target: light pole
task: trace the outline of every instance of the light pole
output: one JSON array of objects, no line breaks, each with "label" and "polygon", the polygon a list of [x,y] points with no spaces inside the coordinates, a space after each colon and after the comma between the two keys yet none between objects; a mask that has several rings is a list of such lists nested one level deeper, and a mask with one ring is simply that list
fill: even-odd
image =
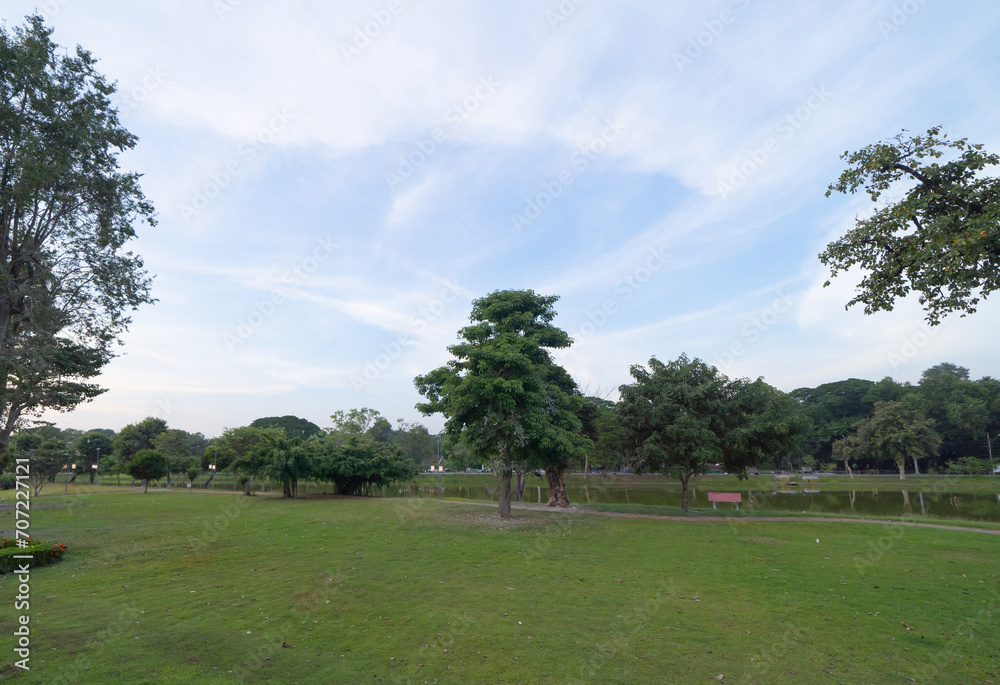
[{"label": "light pole", "polygon": [[216,464],[214,463],[210,465],[209,464],[209,468],[212,472],[211,483],[212,481],[212,489],[214,492],[214,480],[216,473]]},{"label": "light pole", "polygon": [[100,448],[98,447],[96,451],[96,462],[93,466],[98,485],[100,485],[99,472],[99,466]]}]

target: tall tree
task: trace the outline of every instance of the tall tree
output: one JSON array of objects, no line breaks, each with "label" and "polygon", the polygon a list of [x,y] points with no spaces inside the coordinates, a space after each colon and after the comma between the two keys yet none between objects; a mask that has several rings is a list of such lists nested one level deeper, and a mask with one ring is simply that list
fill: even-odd
[{"label": "tall tree", "polygon": [[530,290],[496,291],[474,301],[470,319],[473,324],[458,331],[463,341],[447,348],[455,358],[446,365],[415,379],[417,390],[428,400],[416,406],[425,415],[441,412],[446,418],[446,431],[459,435],[477,460],[490,463],[501,479],[499,516],[510,517],[511,479],[515,471],[524,472],[532,462],[534,449],[567,449],[574,443],[572,427],[559,419],[562,410],[554,410],[552,401],[562,390],[547,381],[548,370],[553,364],[549,350],[568,347],[572,341],[565,332],[552,324],[557,296],[541,296]]},{"label": "tall tree", "polygon": [[925,417],[919,410],[907,408],[903,402],[878,402],[871,416],[859,426],[858,437],[865,450],[881,459],[891,461],[898,466],[901,481],[905,479],[905,465],[907,457],[914,461],[935,455],[941,443],[940,437],[934,429],[934,421]]},{"label": "tall tree", "polygon": [[682,484],[682,511],[690,510],[689,483],[691,478],[702,473],[713,463],[722,463],[726,470],[745,478],[749,469],[763,463],[772,452],[787,448],[800,431],[800,422],[792,400],[759,379],[752,383],[743,379],[730,381],[714,367],[682,354],[678,359],[665,364],[655,358],[650,359],[648,369],[640,365],[630,367],[635,383],[621,386],[618,412],[629,442],[646,468],[676,477]]},{"label": "tall tree", "polygon": [[[892,310],[895,302],[913,291],[919,292],[930,325],[939,324],[941,317],[951,312],[974,313],[979,302],[1000,286],[1000,178],[984,176],[984,169],[1000,164],[1000,156],[985,152],[981,144],[969,144],[965,139],[951,140],[935,126],[925,134],[907,138],[904,131],[888,142],[875,143],[853,153],[843,153],[850,166],[826,192],[854,193],[862,187],[875,202],[896,183],[908,182],[913,184],[900,200],[881,206],[868,218],[857,220],[855,226],[843,238],[828,245],[818,258],[831,269],[831,277],[857,266],[864,272],[857,294],[847,305],[864,304],[866,313]],[[950,151],[958,155],[944,164],[936,161]]]},{"label": "tall tree", "polygon": [[121,126],[109,99],[116,89],[95,70],[96,60],[80,47],[70,56],[53,43],[40,15],[9,32],[0,27],[0,200],[0,453],[23,418],[51,409],[67,411],[104,391],[90,381],[113,356],[113,347],[130,322],[130,312],[143,303],[151,303],[150,280],[140,258],[125,249],[139,220],[154,224],[152,205],[144,198],[136,174],[119,171],[118,155],[134,147],[137,139]]}]

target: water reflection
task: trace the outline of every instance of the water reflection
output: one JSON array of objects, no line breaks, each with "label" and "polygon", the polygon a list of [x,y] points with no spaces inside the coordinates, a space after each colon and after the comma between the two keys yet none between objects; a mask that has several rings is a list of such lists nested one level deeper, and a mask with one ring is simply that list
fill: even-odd
[{"label": "water reflection", "polygon": [[[843,490],[826,489],[814,482],[804,489],[788,481],[780,482],[743,492],[745,504],[741,509],[872,516],[890,516],[909,515],[936,518],[962,518],[972,520],[1000,522],[1000,495],[992,492],[911,492],[907,489],[878,488]],[[639,504],[681,507],[681,489],[676,485],[614,481],[608,481],[596,485],[567,483],[571,503],[602,503]],[[455,498],[476,501],[498,501],[499,485],[427,485],[416,483],[386,490],[385,496]],[[691,488],[691,507],[708,508],[707,491],[725,492],[726,488],[698,485]],[[542,505],[549,498],[546,486],[529,484],[525,491],[525,502]]]}]

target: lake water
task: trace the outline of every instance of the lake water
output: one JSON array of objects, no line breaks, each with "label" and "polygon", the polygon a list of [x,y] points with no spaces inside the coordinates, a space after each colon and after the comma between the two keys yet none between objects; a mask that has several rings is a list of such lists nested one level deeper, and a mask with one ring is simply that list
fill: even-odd
[{"label": "lake water", "polygon": [[[909,490],[896,486],[845,490],[843,484],[825,489],[823,484],[787,486],[762,482],[762,488],[742,492],[741,511],[760,510],[869,516],[908,516],[936,518],[948,518],[1000,522],[1000,493],[981,489],[963,491]],[[680,485],[595,480],[595,485],[568,484],[568,493],[572,504],[625,503],[681,507]],[[498,501],[500,485],[444,485],[408,484],[384,490],[385,496],[420,497],[437,497],[478,501]],[[727,489],[697,483],[690,490],[692,508],[712,508],[707,497],[708,491],[726,493]],[[523,499],[527,503],[545,503],[548,499],[548,488],[530,480]],[[732,509],[734,504],[718,503],[718,509]]]}]

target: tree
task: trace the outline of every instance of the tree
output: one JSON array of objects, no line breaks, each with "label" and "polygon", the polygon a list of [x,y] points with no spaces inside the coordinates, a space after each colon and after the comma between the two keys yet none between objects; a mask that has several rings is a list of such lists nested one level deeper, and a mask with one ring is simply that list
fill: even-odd
[{"label": "tree", "polygon": [[148,484],[150,480],[155,480],[163,477],[168,474],[169,464],[167,457],[155,450],[143,449],[135,453],[129,463],[127,473],[134,479],[142,481],[144,489],[144,494],[148,493]]},{"label": "tree", "polygon": [[557,419],[561,410],[553,411],[550,401],[559,390],[546,381],[547,370],[553,363],[548,350],[568,347],[572,341],[566,333],[551,323],[555,315],[554,305],[559,296],[541,296],[530,290],[496,291],[474,301],[470,319],[473,324],[458,331],[463,342],[447,347],[455,360],[414,380],[417,390],[428,400],[415,406],[425,415],[441,412],[446,418],[446,431],[459,435],[474,456],[484,463],[488,462],[501,479],[499,517],[510,517],[511,479],[515,471],[523,473],[531,466],[533,448],[568,446],[573,442],[564,432],[572,430]]},{"label": "tree", "polygon": [[[819,259],[831,269],[831,277],[858,265],[865,271],[856,296],[846,306],[863,303],[866,314],[893,309],[895,301],[917,290],[929,323],[937,326],[942,316],[957,310],[963,316],[976,311],[977,304],[1000,286],[1000,179],[982,176],[984,168],[1000,164],[998,155],[984,152],[981,145],[967,143],[966,139],[951,140],[935,126],[924,136],[905,137],[905,130],[889,142],[872,144],[856,152],[843,154],[850,166],[826,192],[854,193],[862,187],[875,202],[896,183],[916,183],[899,200],[878,208],[871,217],[857,220],[854,228],[839,240],[829,244]],[[957,158],[941,164],[935,161],[951,150],[958,153]]]},{"label": "tree", "polygon": [[116,90],[95,70],[96,60],[79,46],[71,57],[50,40],[51,31],[37,14],[9,33],[0,27],[0,212],[0,453],[21,420],[49,409],[68,411],[104,391],[90,381],[113,356],[113,347],[130,324],[130,312],[145,303],[151,303],[150,280],[139,257],[124,249],[140,219],[154,225],[152,205],[144,198],[135,173],[120,172],[117,155],[134,147],[137,139],[120,125],[109,98]]},{"label": "tree", "polygon": [[323,433],[322,429],[317,425],[305,419],[290,415],[278,417],[265,417],[254,420],[249,427],[258,428],[279,428],[283,430],[288,439],[297,438],[304,440]]},{"label": "tree", "polygon": [[850,464],[851,461],[856,461],[863,455],[863,449],[861,441],[857,435],[850,435],[834,441],[832,447],[832,455],[835,460],[843,462],[850,477],[853,479],[853,473]]},{"label": "tree", "polygon": [[171,487],[171,473],[185,472],[192,462],[189,434],[185,431],[177,429],[168,429],[156,435],[153,440],[153,445],[155,449],[166,457],[168,461],[167,488]]},{"label": "tree", "polygon": [[347,412],[338,409],[330,418],[334,425],[328,430],[332,432],[338,432],[350,435],[358,435],[366,433],[374,427],[379,420],[388,421],[376,410],[365,407],[360,409],[352,409]]},{"label": "tree", "polygon": [[303,451],[309,453],[314,464],[314,474],[317,479],[334,483],[338,493],[343,495],[370,494],[374,489],[411,479],[419,472],[416,463],[404,456],[399,448],[386,442],[377,440],[366,434],[349,436],[341,442],[332,436],[312,439],[303,445]]},{"label": "tree", "polygon": [[137,423],[126,425],[113,440],[115,456],[121,470],[128,473],[128,465],[135,454],[141,450],[155,450],[155,440],[157,436],[167,430],[167,425],[165,420],[155,417],[148,417]]},{"label": "tree", "polygon": [[29,481],[33,486],[35,496],[39,494],[45,483],[53,479],[56,474],[68,465],[71,456],[65,444],[59,440],[54,438],[43,440],[38,436],[33,436],[34,439],[25,439],[17,442],[16,447],[17,456],[26,455],[29,459]]},{"label": "tree", "polygon": [[435,450],[435,445],[426,427],[419,424],[411,424],[407,425],[401,423],[399,432],[400,436],[400,446],[404,454],[419,465],[429,459]]},{"label": "tree", "polygon": [[654,358],[650,359],[647,369],[638,364],[630,367],[635,383],[621,386],[618,413],[631,447],[641,459],[643,467],[679,478],[682,486],[682,511],[690,510],[689,483],[691,478],[706,471],[709,464],[722,463],[726,471],[745,478],[749,469],[763,463],[773,451],[786,448],[799,432],[801,423],[794,408],[794,401],[759,379],[752,383],[744,379],[730,381],[714,367],[682,354],[677,360],[665,364]]},{"label": "tree", "polygon": [[[103,432],[89,431],[77,439],[75,446],[77,452],[90,475],[90,483],[93,484],[95,473],[100,467],[100,455],[104,455],[106,459],[111,457],[113,453],[113,440]],[[93,468],[94,463],[98,465],[98,469]]]},{"label": "tree", "polygon": [[918,459],[936,455],[941,442],[940,438],[934,428],[933,420],[927,418],[918,410],[907,408],[903,402],[878,402],[871,416],[859,426],[858,437],[865,450],[882,459],[894,462],[898,467],[901,481],[905,479],[905,464],[907,457],[911,458],[914,462]]}]

